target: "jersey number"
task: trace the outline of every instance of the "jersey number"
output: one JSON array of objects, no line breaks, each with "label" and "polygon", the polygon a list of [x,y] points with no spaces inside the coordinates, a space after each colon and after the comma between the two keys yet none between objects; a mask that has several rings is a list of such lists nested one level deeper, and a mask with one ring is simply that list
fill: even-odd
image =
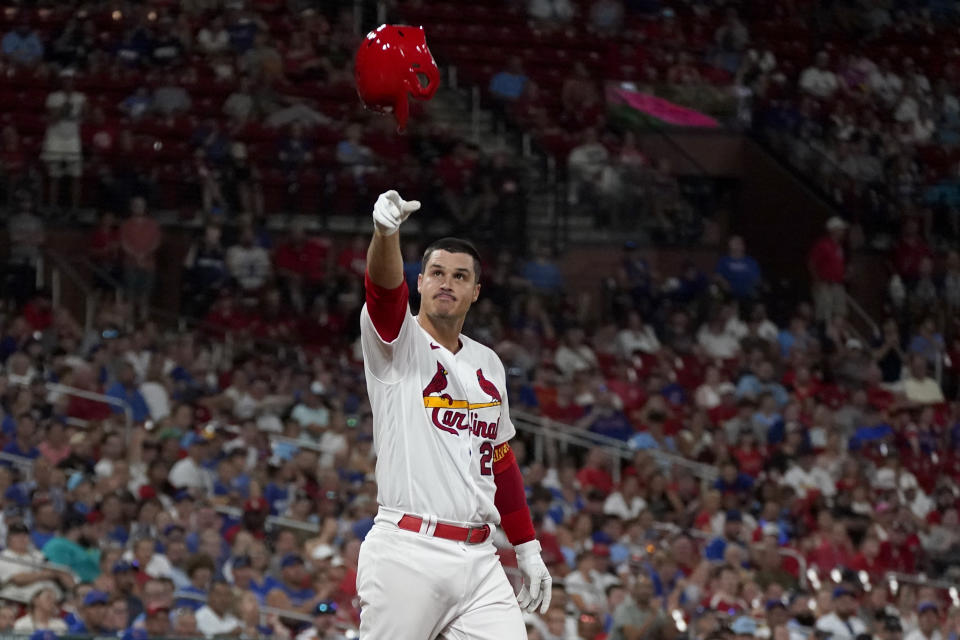
[{"label": "jersey number", "polygon": [[480,459],[480,472],[482,476],[487,476],[492,475],[492,464],[494,448],[491,442],[487,441],[482,443],[479,448],[481,456]]}]

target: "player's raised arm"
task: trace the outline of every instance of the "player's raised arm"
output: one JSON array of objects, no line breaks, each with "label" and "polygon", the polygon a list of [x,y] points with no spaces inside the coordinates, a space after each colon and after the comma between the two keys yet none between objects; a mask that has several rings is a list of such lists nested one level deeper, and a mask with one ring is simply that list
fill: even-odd
[{"label": "player's raised arm", "polygon": [[400,247],[398,231],[401,224],[409,215],[421,207],[418,201],[404,201],[394,189],[380,195],[373,210],[374,231],[367,254],[366,295],[367,308],[371,319],[382,340],[389,342],[395,339],[399,333],[407,307],[408,293],[404,278],[402,253]]}]

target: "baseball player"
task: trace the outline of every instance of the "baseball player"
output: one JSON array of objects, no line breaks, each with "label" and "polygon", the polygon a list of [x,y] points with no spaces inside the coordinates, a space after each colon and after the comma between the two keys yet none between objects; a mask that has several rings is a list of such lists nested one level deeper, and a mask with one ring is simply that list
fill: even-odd
[{"label": "baseball player", "polygon": [[[361,313],[361,339],[368,393],[373,411],[379,510],[374,525],[360,549],[357,585],[361,606],[360,640],[515,640],[527,637],[521,611],[548,610],[552,580],[542,559],[525,496],[522,477],[508,442],[516,433],[509,414],[504,367],[494,352],[460,333],[467,311],[480,294],[480,258],[471,243],[453,238],[439,240],[425,250],[417,285],[422,299],[419,316],[411,315],[397,229],[421,204],[404,201],[395,190],[380,195],[373,210],[374,230],[367,257],[366,303]],[[491,535],[498,524],[515,547],[524,585],[516,597],[495,553]]]}]

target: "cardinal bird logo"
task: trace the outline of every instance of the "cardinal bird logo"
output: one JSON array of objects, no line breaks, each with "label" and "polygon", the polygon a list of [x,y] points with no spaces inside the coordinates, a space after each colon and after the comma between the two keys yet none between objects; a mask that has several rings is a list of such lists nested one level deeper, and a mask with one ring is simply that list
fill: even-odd
[{"label": "cardinal bird logo", "polygon": [[423,390],[423,397],[426,398],[434,394],[440,394],[439,397],[443,398],[452,404],[452,399],[449,394],[442,393],[446,388],[448,383],[447,378],[448,373],[442,363],[438,362],[436,372],[431,380]]},{"label": "cardinal bird logo", "polygon": [[480,387],[485,393],[495,400],[498,404],[502,402],[502,398],[500,393],[494,384],[485,378],[482,369],[478,369],[476,373]]}]

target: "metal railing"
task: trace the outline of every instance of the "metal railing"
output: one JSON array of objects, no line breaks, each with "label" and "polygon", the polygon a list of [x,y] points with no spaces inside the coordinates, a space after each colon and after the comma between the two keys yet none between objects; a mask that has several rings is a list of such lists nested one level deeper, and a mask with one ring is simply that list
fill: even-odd
[{"label": "metal railing", "polygon": [[[620,480],[622,460],[632,461],[639,450],[630,447],[622,441],[548,419],[517,411],[511,411],[511,417],[518,430],[532,435],[534,440],[533,455],[538,462],[556,462],[557,458],[572,447],[582,449],[600,448],[611,457],[614,462],[612,471],[615,482]],[[664,469],[679,467],[687,470],[703,481],[711,482],[717,478],[719,473],[716,467],[687,459],[679,455],[655,449],[648,449],[644,452],[649,455]]]},{"label": "metal railing", "polygon": [[[306,532],[315,534],[320,532],[320,525],[315,523],[305,522],[281,516],[268,516],[266,520],[266,526],[271,527],[297,529]],[[242,509],[225,505],[219,505],[214,507],[216,512],[236,518],[241,517],[243,513]]]},{"label": "metal railing", "polygon": [[124,432],[125,444],[129,444],[133,423],[132,409],[128,403],[115,397],[70,386],[57,383],[46,383],[45,387],[48,391],[65,395],[72,396],[103,403],[120,409],[124,416],[125,420],[125,428]]}]

